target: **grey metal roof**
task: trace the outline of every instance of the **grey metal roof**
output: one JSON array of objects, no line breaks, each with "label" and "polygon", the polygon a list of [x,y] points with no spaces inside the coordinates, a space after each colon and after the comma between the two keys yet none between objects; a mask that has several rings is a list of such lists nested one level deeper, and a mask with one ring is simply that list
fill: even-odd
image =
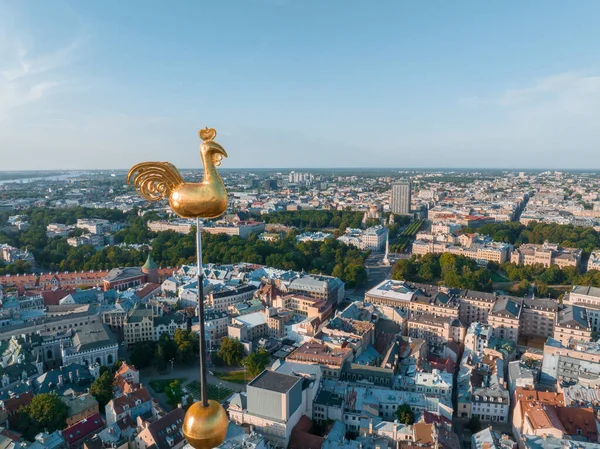
[{"label": "grey metal roof", "polygon": [[265,370],[251,382],[248,384],[250,386],[280,393],[285,393],[292,389],[294,385],[302,380],[301,378],[272,371]]},{"label": "grey metal roof", "polygon": [[500,296],[497,300],[492,309],[493,314],[505,315],[511,318],[518,319],[521,312],[523,299],[509,296]]},{"label": "grey metal roof", "polygon": [[573,293],[590,296],[599,297],[600,297],[600,288],[596,287],[584,286],[574,286],[572,290],[572,294]]},{"label": "grey metal roof", "polygon": [[110,270],[105,279],[110,282],[120,281],[142,276],[144,275],[141,268],[137,267],[123,267],[119,268],[114,268]]},{"label": "grey metal roof", "polygon": [[104,347],[118,345],[117,340],[109,329],[108,326],[102,323],[90,323],[77,330],[73,339],[74,347],[79,351],[85,351]]},{"label": "grey metal roof", "polygon": [[574,305],[566,305],[563,309],[559,311],[557,318],[557,324],[561,326],[572,326],[577,328],[588,329],[589,326],[588,321],[587,312],[585,308]]}]

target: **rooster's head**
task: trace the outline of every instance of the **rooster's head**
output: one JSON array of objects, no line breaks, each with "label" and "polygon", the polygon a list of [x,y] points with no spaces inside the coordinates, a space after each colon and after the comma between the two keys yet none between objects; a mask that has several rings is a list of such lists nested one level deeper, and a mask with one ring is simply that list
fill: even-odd
[{"label": "rooster's head", "polygon": [[216,136],[216,130],[212,128],[206,128],[198,132],[199,136],[203,141],[200,147],[200,151],[203,158],[206,157],[210,157],[213,163],[218,166],[221,162],[222,158],[228,156],[224,148],[218,143],[213,140]]}]

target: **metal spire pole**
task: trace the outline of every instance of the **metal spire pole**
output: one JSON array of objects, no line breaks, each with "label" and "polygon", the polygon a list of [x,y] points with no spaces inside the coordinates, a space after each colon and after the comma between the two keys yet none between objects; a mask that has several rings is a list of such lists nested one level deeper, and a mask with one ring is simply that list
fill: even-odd
[{"label": "metal spire pole", "polygon": [[202,406],[208,408],[207,385],[206,360],[205,327],[204,319],[203,288],[202,250],[202,245],[200,223],[200,218],[196,217],[197,235],[197,268],[198,290],[198,308],[199,326],[200,332],[199,336],[200,356],[200,387]]}]

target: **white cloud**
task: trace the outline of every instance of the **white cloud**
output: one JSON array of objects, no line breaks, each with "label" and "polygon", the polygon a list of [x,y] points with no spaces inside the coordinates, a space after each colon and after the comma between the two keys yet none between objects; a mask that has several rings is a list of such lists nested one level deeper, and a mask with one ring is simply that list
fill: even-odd
[{"label": "white cloud", "polygon": [[77,35],[68,43],[48,51],[39,52],[36,46],[36,41],[19,27],[13,26],[7,21],[3,21],[0,25],[5,30],[0,37],[0,122],[9,120],[13,115],[27,105],[36,102],[36,106],[59,88],[63,90],[67,89],[69,84],[69,77],[64,73],[75,60],[78,50],[86,40],[81,33]]}]

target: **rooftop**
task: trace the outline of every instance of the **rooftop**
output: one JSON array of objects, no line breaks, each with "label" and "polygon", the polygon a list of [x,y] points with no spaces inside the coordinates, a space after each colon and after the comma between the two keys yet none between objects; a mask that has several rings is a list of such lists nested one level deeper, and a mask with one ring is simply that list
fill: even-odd
[{"label": "rooftop", "polygon": [[371,296],[395,300],[402,301],[410,301],[416,291],[403,281],[385,280],[379,284],[366,292],[366,296]]},{"label": "rooftop", "polygon": [[589,324],[586,309],[575,305],[570,306],[566,305],[559,312],[556,319],[556,324],[562,327],[570,327],[578,329],[585,330],[589,329]]},{"label": "rooftop", "polygon": [[300,377],[284,374],[277,372],[265,370],[251,382],[248,385],[253,387],[275,392],[280,393],[285,393],[292,389],[296,384],[302,380]]}]

